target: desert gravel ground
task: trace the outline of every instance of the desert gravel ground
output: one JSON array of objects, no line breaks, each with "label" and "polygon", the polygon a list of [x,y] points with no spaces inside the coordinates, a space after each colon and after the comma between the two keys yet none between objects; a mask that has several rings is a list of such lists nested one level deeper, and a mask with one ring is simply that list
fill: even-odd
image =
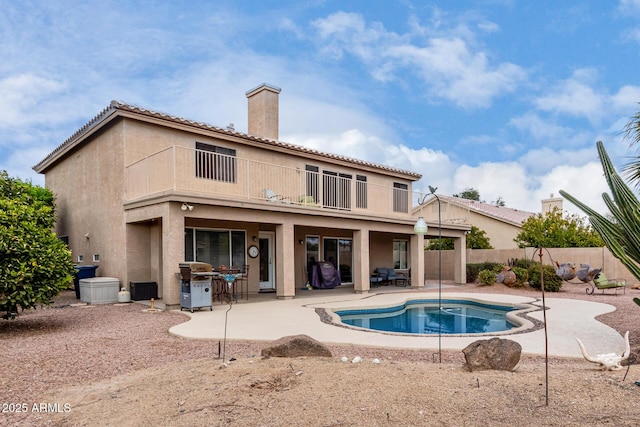
[{"label": "desert gravel ground", "polygon": [[[626,295],[584,295],[584,285],[565,284],[560,293],[547,293],[547,297],[577,298],[612,304],[618,309],[598,319],[622,333],[629,330],[632,350],[631,364],[620,371],[606,372],[581,359],[551,358],[547,383],[544,358],[524,355],[516,372],[482,371],[465,371],[462,351],[444,351],[442,364],[433,363],[432,352],[349,346],[330,346],[334,358],[262,359],[260,351],[268,342],[226,342],[225,363],[219,357],[219,341],[189,340],[168,334],[168,328],[189,319],[178,312],[145,313],[141,304],[81,306],[72,291],[65,291],[50,307],[26,312],[14,321],[0,321],[0,425],[25,426],[147,426],[151,425],[184,426],[200,425],[223,426],[550,426],[637,426],[640,419],[640,367],[634,364],[640,349],[640,308],[631,301],[640,291],[628,289]],[[470,284],[454,288],[455,292],[512,293],[539,296],[539,292],[496,285],[485,288]],[[341,356],[363,358],[362,363],[341,363]]]}]

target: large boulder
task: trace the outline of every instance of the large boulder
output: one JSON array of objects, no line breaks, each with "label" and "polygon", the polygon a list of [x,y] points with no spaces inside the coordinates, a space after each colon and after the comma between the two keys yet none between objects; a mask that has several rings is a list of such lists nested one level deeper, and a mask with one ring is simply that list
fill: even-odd
[{"label": "large boulder", "polygon": [[507,339],[494,338],[487,340],[479,340],[470,344],[462,350],[465,356],[466,362],[466,366],[470,371],[487,370],[500,370],[513,371],[518,364],[521,356],[522,347],[519,343]]},{"label": "large boulder", "polygon": [[512,268],[508,266],[504,266],[501,272],[502,276],[503,274],[503,279],[502,283],[507,286],[511,286],[515,284],[516,280],[516,275],[512,270]]},{"label": "large boulder", "polygon": [[271,346],[261,350],[261,355],[265,357],[299,357],[304,356],[327,357],[332,357],[332,354],[327,346],[308,336],[303,334],[299,335],[283,337],[271,343]]}]

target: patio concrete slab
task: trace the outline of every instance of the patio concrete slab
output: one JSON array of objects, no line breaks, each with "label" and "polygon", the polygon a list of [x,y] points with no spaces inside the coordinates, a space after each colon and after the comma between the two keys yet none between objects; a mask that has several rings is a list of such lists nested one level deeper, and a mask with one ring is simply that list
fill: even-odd
[{"label": "patio concrete slab", "polygon": [[[438,334],[431,336],[411,336],[359,330],[323,323],[316,312],[317,308],[332,310],[399,305],[409,299],[438,299],[438,294],[432,291],[380,292],[374,291],[368,294],[341,292],[312,291],[290,300],[262,299],[230,305],[216,304],[212,311],[183,312],[191,317],[189,321],[171,328],[170,333],[188,338],[216,340],[222,340],[225,336],[225,316],[226,320],[226,338],[232,340],[271,341],[288,335],[305,334],[327,344],[345,344],[397,348],[438,350]],[[547,298],[545,302],[548,309],[546,315],[549,355],[564,357],[582,357],[575,337],[582,341],[591,355],[614,352],[621,354],[624,350],[624,339],[618,332],[598,321],[594,317],[616,310],[612,305],[573,299]],[[478,339],[488,339],[494,336],[511,339],[521,344],[524,353],[539,355],[545,355],[545,337],[544,328],[523,333],[474,336],[440,336],[442,349],[460,350]],[[488,302],[515,304],[529,303],[542,307],[542,301],[529,297],[494,294],[462,293],[442,290],[442,299],[470,299]],[[543,311],[535,311],[528,316],[543,321]]]}]

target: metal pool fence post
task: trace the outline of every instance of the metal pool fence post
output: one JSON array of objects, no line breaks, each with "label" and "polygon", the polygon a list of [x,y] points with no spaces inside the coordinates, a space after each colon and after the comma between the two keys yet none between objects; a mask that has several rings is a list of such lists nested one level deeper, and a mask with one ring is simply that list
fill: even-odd
[{"label": "metal pool fence post", "polygon": [[438,341],[439,339],[438,347],[438,351],[439,363],[442,363],[442,319],[441,315],[442,311],[442,253],[441,218],[441,209],[440,200],[436,193],[434,192],[438,189],[429,186],[431,193],[436,197],[438,205],[438,228],[439,232],[438,237],[438,290],[439,310],[438,321],[439,325],[438,332]]},{"label": "metal pool fence post", "polygon": [[[442,319],[441,315],[442,309],[442,242],[441,219],[441,202],[436,192],[438,187],[433,187],[429,185],[428,187],[431,195],[432,195],[436,198],[438,206],[438,302],[439,300],[438,309],[438,359],[439,363],[442,363]],[[414,233],[423,235],[427,234],[428,227],[422,216],[419,218],[414,227]],[[428,194],[425,194],[424,197],[418,197],[418,203],[421,207],[426,201]]]},{"label": "metal pool fence post", "polygon": [[540,274],[540,278],[542,297],[542,304],[543,318],[545,337],[545,388],[546,390],[545,403],[547,407],[549,404],[549,369],[548,346],[548,338],[547,327],[546,312],[545,291],[542,257],[543,257],[542,248],[541,246],[539,249]]}]

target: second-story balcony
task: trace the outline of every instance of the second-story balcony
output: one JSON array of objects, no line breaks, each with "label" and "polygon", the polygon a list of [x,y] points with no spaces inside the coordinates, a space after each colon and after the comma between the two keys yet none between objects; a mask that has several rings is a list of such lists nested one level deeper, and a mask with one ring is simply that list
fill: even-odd
[{"label": "second-story balcony", "polygon": [[162,194],[195,195],[236,202],[240,201],[282,205],[303,209],[319,209],[329,211],[364,215],[406,218],[411,217],[411,194],[409,185],[389,182],[390,186],[377,184],[364,173],[341,173],[319,170],[306,170],[304,161],[298,166],[287,166],[238,157],[221,152],[214,152],[177,146],[173,146],[128,165],[125,170],[125,202],[142,201]]}]

